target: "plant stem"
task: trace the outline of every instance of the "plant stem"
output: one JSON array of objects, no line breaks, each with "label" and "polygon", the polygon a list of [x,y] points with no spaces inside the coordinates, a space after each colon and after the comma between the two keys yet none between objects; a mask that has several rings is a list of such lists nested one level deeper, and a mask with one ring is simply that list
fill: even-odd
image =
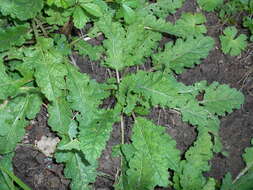
[{"label": "plant stem", "polygon": [[39,26],[42,32],[45,37],[48,37],[48,34],[44,28],[40,20],[39,20],[35,18],[36,19],[34,19]]},{"label": "plant stem", "polygon": [[116,70],[116,75],[118,86],[120,83],[120,77],[119,72],[120,71]]},{"label": "plant stem", "polygon": [[34,20],[32,20],[32,26],[35,37],[36,41],[38,39],[39,35],[37,28],[37,27]]},{"label": "plant stem", "polygon": [[125,141],[124,134],[125,136],[124,131],[124,121],[123,114],[121,114],[121,142],[123,145]]}]

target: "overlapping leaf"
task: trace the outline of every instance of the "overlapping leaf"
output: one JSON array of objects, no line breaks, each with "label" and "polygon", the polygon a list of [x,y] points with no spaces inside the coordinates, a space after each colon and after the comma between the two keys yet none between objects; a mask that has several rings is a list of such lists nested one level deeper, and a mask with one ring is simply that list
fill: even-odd
[{"label": "overlapping leaf", "polygon": [[47,4],[50,5],[56,5],[57,7],[66,8],[71,7],[69,6],[75,5],[73,4],[77,1],[73,0],[47,0]]},{"label": "overlapping leaf", "polygon": [[145,30],[144,25],[140,23],[137,23],[130,26],[125,30],[121,24],[117,22],[113,22],[110,15],[99,21],[98,24],[99,29],[105,34],[106,39],[103,44],[106,49],[107,49],[106,54],[107,56],[104,65],[112,68],[117,70],[121,70],[126,67],[141,64],[143,63],[143,59],[151,54],[153,49],[156,47],[157,43],[161,38],[161,36],[159,33],[147,30]]},{"label": "overlapping leaf", "polygon": [[[164,74],[160,72],[151,73],[149,72],[140,71],[136,74],[130,75],[124,78],[121,83],[119,91],[119,95],[118,99],[120,104],[129,104],[129,103],[133,104],[135,102],[148,101],[150,100],[152,106],[159,105],[163,107],[173,108],[180,107],[186,104],[189,99],[193,99],[195,97],[191,94],[195,94],[196,88],[189,86],[188,87],[181,83],[177,82],[173,76],[171,75]],[[127,95],[127,99],[123,98]],[[133,95],[133,99],[129,98]],[[131,102],[124,102],[128,100]]]}]

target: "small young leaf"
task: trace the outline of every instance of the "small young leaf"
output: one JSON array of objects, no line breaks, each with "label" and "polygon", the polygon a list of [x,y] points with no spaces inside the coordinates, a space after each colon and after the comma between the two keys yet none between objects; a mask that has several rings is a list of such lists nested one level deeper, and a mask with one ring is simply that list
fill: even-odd
[{"label": "small young leaf", "polygon": [[90,44],[87,41],[81,40],[76,43],[75,43],[74,47],[75,45],[75,50],[80,51],[78,52],[82,55],[87,55],[92,61],[96,61],[100,59],[102,54],[104,50],[105,49],[101,46],[94,46]]},{"label": "small young leaf", "polygon": [[102,17],[103,15],[103,13],[101,9],[97,4],[93,3],[85,3],[80,5],[89,13],[94,16],[98,17]]},{"label": "small young leaf", "polygon": [[81,7],[77,6],[79,7],[76,7],[73,13],[73,18],[74,26],[78,28],[79,29],[83,28],[87,22],[88,21],[88,17],[86,15],[84,11]]},{"label": "small young leaf", "polygon": [[208,11],[212,11],[223,3],[223,0],[197,0],[198,3],[203,10]]},{"label": "small young leaf", "polygon": [[53,9],[49,8],[51,9],[45,10],[45,13],[49,16],[45,18],[47,19],[46,20],[48,24],[53,25],[55,24],[58,25],[62,26],[69,21],[69,18],[70,14],[67,14],[60,9]]},{"label": "small young leaf", "polygon": [[136,16],[134,10],[125,4],[122,5],[123,9],[123,12],[124,18],[127,24],[130,24],[134,22]]},{"label": "small young leaf", "polygon": [[245,49],[247,45],[247,41],[246,43],[247,36],[243,34],[241,34],[237,37],[236,38],[237,33],[237,29],[234,27],[228,27],[223,31],[224,35],[221,35],[220,38],[222,51],[227,54],[229,54],[232,56],[236,56],[240,54],[241,52],[241,51],[245,50]]},{"label": "small young leaf", "polygon": [[182,38],[187,38],[190,36],[198,36],[207,32],[207,30],[204,24],[206,21],[206,19],[204,15],[200,13],[194,13],[196,14],[188,13],[183,13],[180,19],[176,21],[176,22],[173,28],[169,32],[177,36],[184,37]]}]

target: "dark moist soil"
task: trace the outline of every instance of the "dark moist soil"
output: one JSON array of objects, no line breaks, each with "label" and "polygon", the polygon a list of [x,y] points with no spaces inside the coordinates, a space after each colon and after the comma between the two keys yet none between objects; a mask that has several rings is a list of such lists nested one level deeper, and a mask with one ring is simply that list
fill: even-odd
[{"label": "dark moist soil", "polygon": [[[225,150],[229,153],[228,158],[220,154],[215,155],[211,162],[211,171],[206,174],[220,180],[226,172],[230,172],[234,178],[245,166],[241,157],[243,152],[246,147],[250,146],[250,141],[253,136],[253,44],[250,44],[248,50],[243,52],[241,56],[233,57],[222,54],[219,44],[218,38],[222,31],[226,26],[220,22],[214,13],[205,13],[207,20],[208,35],[214,38],[216,42],[216,46],[205,60],[199,65],[192,69],[189,69],[185,72],[177,77],[179,81],[189,85],[201,80],[206,80],[210,83],[217,81],[223,84],[227,84],[243,92],[245,96],[245,103],[240,110],[236,110],[232,113],[226,116],[221,118],[220,136]],[[39,151],[33,146],[35,141],[40,139],[42,135],[56,137],[50,130],[47,124],[48,115],[47,114],[46,105],[43,105],[40,112],[27,128],[27,132],[22,145],[17,148],[15,156],[13,160],[14,172],[20,178],[34,190],[62,190],[69,189],[69,181],[63,177],[63,170],[64,166],[61,164],[56,164],[52,158],[47,157]],[[156,123],[165,127],[167,131],[177,142],[177,147],[184,153],[193,143],[197,135],[194,127],[182,122],[180,114],[172,111],[155,107],[152,110],[148,117]],[[100,165],[98,170],[106,174],[97,178],[94,188],[99,190],[108,190],[113,189],[114,180],[119,170],[119,159],[110,157],[111,151],[113,146],[120,143],[120,134],[119,125],[115,124],[111,137],[100,159]],[[81,71],[88,74],[99,82],[104,82],[109,76],[115,76],[115,73],[84,57],[78,57],[73,55]],[[195,0],[187,0],[183,7],[174,15],[168,17],[168,20],[173,21],[180,17],[182,12],[198,12],[197,6]],[[132,118],[125,117],[125,138],[128,143],[131,135]],[[168,36],[164,36],[160,46],[171,40]],[[147,69],[151,66],[149,61],[139,69]],[[96,39],[91,43],[98,44],[101,39]],[[240,33],[248,33],[244,29],[240,29]],[[131,68],[128,72],[131,72],[137,68]],[[166,188],[156,188],[160,190]],[[239,24],[236,28],[240,28]]]}]

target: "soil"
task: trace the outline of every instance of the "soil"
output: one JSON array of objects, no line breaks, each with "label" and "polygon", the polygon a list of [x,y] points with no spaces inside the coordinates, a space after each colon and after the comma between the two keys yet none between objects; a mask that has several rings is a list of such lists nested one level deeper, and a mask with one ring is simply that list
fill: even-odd
[{"label": "soil", "polygon": [[[247,50],[243,52],[241,56],[236,57],[232,57],[221,52],[219,44],[219,36],[226,25],[220,22],[216,14],[212,13],[205,13],[207,20],[208,35],[214,38],[216,42],[216,46],[202,64],[188,70],[182,74],[177,76],[178,80],[189,85],[201,80],[205,80],[209,83],[216,81],[223,84],[227,84],[243,92],[245,96],[245,103],[240,110],[236,110],[232,113],[226,116],[221,118],[221,125],[219,133],[221,138],[224,149],[229,153],[228,158],[218,153],[211,161],[211,171],[206,174],[220,180],[227,172],[231,172],[233,177],[237,176],[240,171],[245,167],[241,155],[246,147],[250,146],[250,141],[253,136],[253,44],[250,44]],[[48,115],[45,104],[37,116],[26,129],[27,132],[22,144],[16,149],[16,153],[13,161],[14,173],[34,190],[65,190],[69,189],[69,181],[63,177],[63,164],[57,164],[53,158],[47,157],[33,146],[36,140],[40,140],[43,135],[46,136],[55,137],[55,134],[51,132],[47,124]],[[194,127],[182,122],[181,117],[178,113],[157,107],[152,109],[148,117],[156,123],[165,127],[168,133],[176,140],[178,148],[183,152],[187,150],[192,144],[196,137],[196,132]],[[120,135],[119,124],[115,124],[113,131],[105,149],[100,159],[100,167],[97,169],[107,175],[98,176],[94,185],[94,189],[107,190],[113,189],[114,180],[119,168],[119,159],[110,157],[111,151],[113,146],[120,143]],[[88,73],[91,77],[99,82],[104,82],[110,75],[116,75],[96,62],[92,62],[86,57],[78,57],[74,55],[77,64],[80,68],[81,72]],[[168,16],[168,20],[173,21],[179,17],[182,12],[194,12],[199,11],[194,0],[187,0],[183,7],[174,15]],[[125,136],[126,141],[129,141],[131,133],[131,127],[133,122],[132,118],[124,117],[126,131]],[[171,40],[168,36],[164,36],[160,46]],[[143,69],[147,69],[150,64],[147,60],[146,66],[139,66]],[[240,33],[247,33],[247,31],[241,28]],[[102,38],[96,40],[91,43],[98,43]],[[240,28],[240,21],[237,27]],[[166,188],[156,188],[160,190]]]}]

